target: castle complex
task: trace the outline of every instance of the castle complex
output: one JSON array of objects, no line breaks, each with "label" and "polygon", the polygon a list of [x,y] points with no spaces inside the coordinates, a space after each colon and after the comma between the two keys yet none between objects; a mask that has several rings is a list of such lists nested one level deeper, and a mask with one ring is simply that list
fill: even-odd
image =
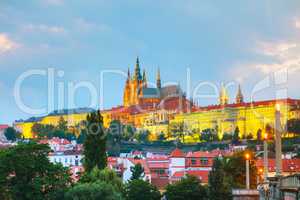
[{"label": "castle complex", "polygon": [[[300,118],[300,100],[292,99],[269,100],[265,101],[245,102],[241,87],[237,87],[237,92],[234,103],[231,103],[226,88],[222,86],[220,93],[218,104],[209,106],[201,107],[196,106],[190,101],[186,97],[178,85],[174,85],[162,86],[160,72],[159,70],[157,71],[155,87],[150,86],[144,69],[141,74],[140,60],[137,58],[133,73],[128,68],[128,73],[123,94],[123,105],[106,110],[101,111],[103,118],[105,127],[109,127],[111,120],[118,120],[124,124],[130,124],[138,129],[142,129],[150,131],[152,140],[156,140],[157,135],[163,133],[170,136],[170,125],[175,124],[183,123],[185,128],[185,133],[199,133],[206,129],[214,129],[220,138],[226,133],[231,135],[238,126],[240,137],[250,135],[250,134],[255,138],[258,132],[263,132],[268,125],[272,127],[274,123],[276,106],[280,106],[282,125],[285,126],[287,119]],[[34,118],[24,121],[16,121],[15,125],[23,134],[25,138],[30,138],[34,137],[31,127],[36,123],[57,125],[60,118],[62,117],[68,122],[68,126],[73,129],[85,119],[90,110],[82,109],[55,112],[40,118]],[[200,139],[189,134],[186,141],[194,142]],[[167,139],[175,139],[171,137]]]}]

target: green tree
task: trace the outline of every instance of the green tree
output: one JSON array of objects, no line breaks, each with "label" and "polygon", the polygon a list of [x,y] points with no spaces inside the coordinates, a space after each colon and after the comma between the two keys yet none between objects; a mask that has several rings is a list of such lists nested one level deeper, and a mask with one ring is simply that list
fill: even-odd
[{"label": "green tree", "polygon": [[166,135],[162,132],[159,134],[157,139],[160,141],[165,141],[166,139]]},{"label": "green tree", "polygon": [[82,129],[80,132],[79,136],[77,138],[77,143],[79,144],[83,144],[87,136],[87,132],[86,129]]},{"label": "green tree", "polygon": [[58,122],[58,124],[56,128],[59,130],[64,131],[64,132],[67,131],[68,127],[68,122],[62,117],[64,116],[61,116]]},{"label": "green tree", "polygon": [[131,179],[132,180],[142,179],[145,175],[144,173],[144,169],[140,163],[136,164],[135,166],[131,167],[130,171],[131,171],[132,174]]},{"label": "green tree", "polygon": [[125,187],[124,194],[126,200],[159,200],[161,199],[161,195],[160,193],[155,186],[151,185],[149,182],[138,179],[134,180],[128,182]]},{"label": "green tree", "polygon": [[110,184],[103,182],[95,182],[91,183],[81,183],[70,189],[65,195],[65,200],[122,200],[122,195],[121,193],[116,191],[114,187]]},{"label": "green tree", "polygon": [[225,173],[223,169],[223,165],[222,160],[221,160],[217,158],[214,161],[211,172],[209,174],[208,193],[209,199],[212,200],[228,200],[232,199],[231,195],[231,191],[229,185],[225,182],[224,178]]},{"label": "green tree", "polygon": [[125,125],[124,127],[123,125],[122,139],[126,141],[132,140],[134,136],[135,131],[133,126],[131,125]]},{"label": "green tree", "polygon": [[240,131],[238,126],[237,125],[234,131],[234,133],[232,139],[232,144],[239,144],[240,140],[240,139],[239,135]]},{"label": "green tree", "polygon": [[84,163],[83,161],[84,167],[86,172],[90,172],[94,167],[98,167],[99,169],[103,169],[105,168],[107,164],[106,147],[106,136],[103,130],[103,119],[100,113],[100,111],[96,111],[89,114],[88,113],[86,126],[87,132],[87,136],[85,140],[83,145],[84,149],[83,153],[84,157]]},{"label": "green tree", "polygon": [[109,184],[110,184],[114,187],[116,191],[121,192],[123,191],[123,185],[122,181],[117,175],[114,171],[107,168],[101,170],[95,167],[90,173],[86,173],[80,178],[79,182],[82,183],[90,183],[103,182]]},{"label": "green tree", "polygon": [[52,164],[47,157],[50,149],[47,145],[43,145],[32,143],[27,144],[20,144],[0,152],[0,199],[8,200],[12,199],[21,200],[45,200],[62,199],[63,194],[71,183],[71,179],[68,170],[60,165]]},{"label": "green tree", "polygon": [[217,132],[213,129],[207,128],[209,129],[206,129],[202,130],[200,140],[202,141],[209,142],[218,141],[218,137]]},{"label": "green tree", "polygon": [[227,140],[231,141],[232,139],[232,134],[228,133],[224,133],[222,139],[224,141],[229,141]]},{"label": "green tree", "polygon": [[203,200],[207,199],[207,192],[205,187],[201,185],[201,183],[199,179],[193,176],[188,176],[173,184],[169,184],[166,188],[166,192],[165,193],[166,199],[171,200]]},{"label": "green tree", "polygon": [[[224,158],[223,166],[224,174],[225,172],[224,178],[225,176],[228,180],[229,184],[234,188],[245,188],[246,184],[245,180],[246,178],[246,165],[245,156],[246,152],[243,151],[235,153],[231,156],[227,157]],[[257,174],[256,167],[254,163],[255,162],[250,161],[250,184],[251,188],[256,188],[256,180]],[[251,153],[251,152],[247,152],[247,153],[251,154],[252,159],[253,155]]]},{"label": "green tree", "polygon": [[15,141],[20,138],[21,138],[21,133],[16,130],[12,127],[7,127],[9,128],[5,129],[4,134],[7,140],[11,141]]},{"label": "green tree", "polygon": [[257,134],[256,138],[257,136],[257,141],[262,141],[263,137],[262,139],[262,131],[263,130],[259,129],[257,130]]},{"label": "green tree", "polygon": [[170,124],[169,129],[171,133],[172,137],[177,138],[175,139],[181,140],[184,144],[185,140],[186,130],[185,124],[184,122],[180,122],[176,123],[174,122]]},{"label": "green tree", "polygon": [[290,133],[294,134],[294,138],[296,135],[300,135],[300,119],[289,119],[287,122],[286,128],[288,133]]},{"label": "green tree", "polygon": [[149,137],[150,133],[148,130],[140,130],[142,131],[138,131],[135,135],[135,138],[140,142],[148,143],[147,142],[149,141]]}]

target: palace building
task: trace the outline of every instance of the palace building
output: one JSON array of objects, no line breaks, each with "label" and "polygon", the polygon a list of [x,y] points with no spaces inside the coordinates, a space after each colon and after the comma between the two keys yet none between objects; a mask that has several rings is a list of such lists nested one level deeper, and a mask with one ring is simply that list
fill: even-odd
[{"label": "palace building", "polygon": [[[104,123],[104,127],[109,127],[111,120],[118,120],[124,124],[129,124],[138,129],[149,130],[152,136],[151,139],[155,139],[157,135],[161,134],[170,135],[170,124],[174,124],[183,123],[187,133],[200,133],[206,129],[213,129],[221,139],[224,134],[233,134],[234,130],[238,127],[240,137],[246,137],[251,135],[255,138],[258,132],[263,132],[267,126],[272,127],[274,123],[276,107],[280,106],[282,126],[285,126],[287,120],[295,118],[300,118],[300,100],[292,99],[269,100],[261,101],[245,102],[240,85],[238,87],[235,102],[231,102],[225,87],[221,86],[218,105],[213,105],[201,107],[197,107],[190,101],[186,97],[184,93],[178,85],[174,85],[162,86],[160,70],[157,71],[155,88],[149,85],[145,69],[141,74],[141,68],[139,59],[137,58],[132,74],[129,69],[123,93],[123,105],[101,111]],[[62,116],[67,122],[71,130],[76,128],[86,117],[91,110],[89,109],[76,109],[54,112],[44,117],[34,118],[24,121],[16,121],[15,125],[23,134],[25,138],[32,138],[34,135],[31,130],[32,126],[36,123],[56,125]],[[192,136],[187,136],[187,141],[195,142],[200,140]],[[169,137],[171,140],[176,138]]]}]

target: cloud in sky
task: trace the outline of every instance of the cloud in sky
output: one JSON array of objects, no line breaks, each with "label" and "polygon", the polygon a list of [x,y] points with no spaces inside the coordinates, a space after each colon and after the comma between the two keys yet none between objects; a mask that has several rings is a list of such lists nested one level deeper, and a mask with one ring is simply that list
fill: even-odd
[{"label": "cloud in sky", "polygon": [[108,25],[95,23],[88,21],[83,18],[80,18],[76,19],[74,24],[75,24],[77,30],[79,30],[81,32],[85,32],[96,31],[105,32],[111,30],[109,26]]},{"label": "cloud in sky", "polygon": [[64,4],[64,1],[62,0],[45,0],[45,3],[49,5],[59,6]]},{"label": "cloud in sky", "polygon": [[4,33],[0,33],[0,55],[5,53],[10,52],[16,49],[21,45],[11,39],[8,35]]},{"label": "cloud in sky", "polygon": [[298,19],[295,19],[295,27],[299,29],[300,29],[300,18],[296,18]]},{"label": "cloud in sky", "polygon": [[65,28],[58,26],[52,26],[44,24],[34,25],[36,24],[28,24],[23,27],[24,32],[25,31],[30,32],[40,32],[52,34],[65,34],[67,31],[66,32]]}]

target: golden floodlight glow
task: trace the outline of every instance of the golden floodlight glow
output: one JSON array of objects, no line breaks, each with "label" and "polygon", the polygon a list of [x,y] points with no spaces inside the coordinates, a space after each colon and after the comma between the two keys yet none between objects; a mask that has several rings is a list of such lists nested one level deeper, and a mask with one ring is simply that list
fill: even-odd
[{"label": "golden floodlight glow", "polygon": [[249,160],[250,159],[250,155],[251,154],[247,153],[245,155],[246,160]]},{"label": "golden floodlight glow", "polygon": [[276,107],[276,111],[280,111],[280,104],[278,102],[275,107]]},{"label": "golden floodlight glow", "polygon": [[267,140],[268,138],[268,133],[266,131],[264,134],[264,139]]}]

